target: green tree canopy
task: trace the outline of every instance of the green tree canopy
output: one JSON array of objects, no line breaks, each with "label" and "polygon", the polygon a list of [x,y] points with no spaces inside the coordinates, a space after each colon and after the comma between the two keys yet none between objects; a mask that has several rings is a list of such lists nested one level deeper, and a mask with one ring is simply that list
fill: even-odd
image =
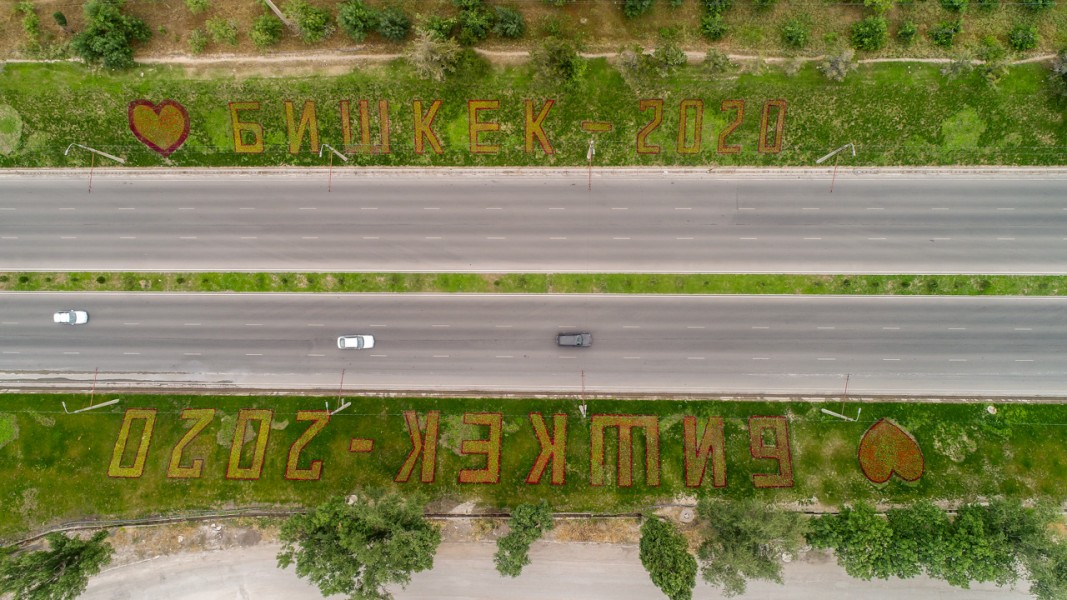
[{"label": "green tree canopy", "polygon": [[89,578],[97,573],[110,562],[114,550],[106,540],[108,532],[100,531],[87,540],[69,537],[61,533],[53,533],[46,536],[50,550],[18,553],[6,548],[0,555],[0,593],[9,593],[20,600],[72,600],[84,592]]},{"label": "green tree canopy", "polygon": [[694,557],[689,553],[687,541],[677,530],[674,525],[656,517],[645,519],[642,527],[639,548],[640,558],[652,581],[670,600],[690,600],[696,583],[697,563]]},{"label": "green tree canopy", "polygon": [[75,53],[89,64],[103,64],[106,68],[115,69],[128,68],[134,64],[132,56],[132,43],[147,41],[151,36],[151,31],[141,19],[122,14],[123,0],[91,0],[84,5],[85,29],[72,39],[72,47]]},{"label": "green tree canopy", "polygon": [[547,501],[543,500],[538,504],[520,504],[512,511],[509,523],[509,533],[497,540],[498,550],[494,557],[496,568],[503,576],[517,577],[521,572],[523,567],[530,563],[529,550],[531,544],[554,526],[551,509]]},{"label": "green tree canopy", "polygon": [[331,499],[308,514],[292,516],[282,527],[279,538],[283,545],[277,557],[280,569],[295,563],[298,577],[307,578],[318,586],[323,595],[346,594],[353,600],[377,600],[391,598],[383,587],[389,584],[407,585],[412,573],[432,568],[434,555],[441,540],[440,533],[424,516],[422,501],[407,499],[395,493],[362,497],[350,503],[343,496]]},{"label": "green tree canopy", "polygon": [[758,579],[782,583],[782,554],[796,554],[805,545],[806,517],[799,513],[781,510],[755,499],[737,501],[702,499],[698,506],[703,538],[698,553],[703,578],[710,584],[721,587],[725,596],[729,597],[745,593],[747,579]]}]

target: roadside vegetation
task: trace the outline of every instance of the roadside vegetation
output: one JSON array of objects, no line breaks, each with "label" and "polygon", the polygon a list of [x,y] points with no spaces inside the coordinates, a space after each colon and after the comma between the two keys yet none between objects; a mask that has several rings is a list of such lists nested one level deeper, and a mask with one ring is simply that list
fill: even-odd
[{"label": "roadside vegetation", "polygon": [[[352,405],[334,416],[311,440],[301,440],[302,453],[286,479],[290,449],[312,427],[308,419],[297,420],[297,410],[322,411],[325,400],[335,407],[336,397],[108,395],[121,403],[76,415],[64,414],[61,401],[71,410],[88,405],[87,394],[4,396],[3,413],[16,417],[9,439],[0,439],[0,494],[11,500],[0,505],[0,539],[69,520],[169,514],[233,506],[315,506],[332,497],[365,488],[425,495],[431,511],[442,512],[469,501],[486,510],[550,501],[555,511],[623,512],[643,509],[679,495],[825,506],[857,502],[904,503],[919,499],[952,503],[978,498],[1067,499],[1067,456],[1046,450],[1067,443],[1067,404],[998,404],[994,415],[982,404],[863,402],[860,421],[846,422],[819,411],[824,406],[851,417],[862,407],[858,402],[837,403],[640,400],[585,400],[587,415],[651,415],[659,420],[660,454],[654,473],[646,473],[645,434],[634,428],[632,468],[618,470],[617,430],[607,430],[602,486],[591,481],[590,419],[581,416],[576,400],[395,398],[345,397]],[[881,485],[872,484],[857,466],[857,448],[867,428],[886,416],[914,435],[923,453],[925,474],[911,484],[895,477]],[[685,486],[682,417],[724,418],[725,487],[712,488],[711,466],[701,488]],[[777,461],[752,458],[748,427],[752,415],[779,415],[788,418],[794,487],[755,489],[752,475],[777,471]],[[568,414],[565,484],[552,485],[553,469],[548,465],[537,485],[526,482],[540,449],[529,414],[542,413],[552,432],[553,414]],[[488,439],[487,427],[467,414],[500,414],[502,438],[498,483],[460,483],[460,471],[475,469],[464,478],[477,477],[487,468],[487,456],[466,441]],[[440,411],[435,468],[425,467],[420,457],[405,468],[413,445],[404,411],[415,411],[422,429],[433,410]],[[155,411],[150,441],[139,456],[145,420],[134,418],[116,463],[113,456],[127,409]],[[522,546],[536,538],[534,518],[504,558],[508,569],[521,568]],[[235,429],[240,409],[270,409],[269,426],[252,420],[242,438]],[[176,465],[171,464],[175,447],[189,434]],[[256,452],[262,452],[261,471],[250,473]],[[632,486],[619,485],[619,476],[632,477]]]},{"label": "roadside vegetation", "polygon": [[505,274],[457,273],[306,273],[284,272],[254,273],[43,272],[0,272],[0,291],[37,291],[250,292],[402,293],[419,292],[470,293],[621,293],[644,294],[781,294],[1003,296],[1067,296],[1067,276],[957,275],[863,275],[713,274],[610,274],[509,273]]}]

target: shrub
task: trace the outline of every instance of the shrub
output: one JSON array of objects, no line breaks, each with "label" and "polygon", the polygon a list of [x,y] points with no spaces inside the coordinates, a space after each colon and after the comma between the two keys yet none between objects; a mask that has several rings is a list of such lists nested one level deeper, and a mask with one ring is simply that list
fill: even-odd
[{"label": "shrub", "polygon": [[1016,24],[1008,34],[1008,45],[1013,49],[1020,52],[1025,51],[1032,50],[1038,46],[1038,32],[1036,27],[1032,25]]},{"label": "shrub", "polygon": [[871,51],[877,51],[884,47],[888,37],[888,25],[884,17],[878,16],[870,16],[852,25],[851,40],[853,47],[860,50]]},{"label": "shrub", "polygon": [[547,4],[551,4],[557,7],[562,7],[568,2],[573,2],[576,0],[541,0]]},{"label": "shrub", "polygon": [[283,23],[273,15],[269,14],[263,14],[256,18],[249,33],[249,37],[255,46],[262,49],[273,45],[280,41],[283,29]]},{"label": "shrub", "polygon": [[1054,92],[1061,96],[1067,96],[1067,48],[1057,53],[1051,64],[1049,79],[1050,84]]},{"label": "shrub", "polygon": [[849,72],[857,67],[853,60],[854,53],[852,49],[846,49],[839,53],[826,56],[822,62],[817,67],[827,78],[833,81],[840,82],[844,80]]},{"label": "shrub", "polygon": [[378,17],[378,33],[384,38],[389,41],[398,42],[402,41],[407,35],[411,27],[411,21],[407,14],[400,8],[395,6],[391,6],[381,11]]},{"label": "shrub", "polygon": [[666,76],[673,72],[678,68],[687,64],[687,57],[684,51],[677,43],[672,40],[666,40],[660,44],[652,54],[652,58],[655,60],[658,72],[662,76]]},{"label": "shrub", "polygon": [[462,9],[458,17],[459,32],[458,39],[461,44],[469,46],[474,45],[486,38],[492,30],[496,14],[480,3],[476,5]]},{"label": "shrub", "polygon": [[623,0],[623,13],[628,18],[635,18],[644,14],[649,11],[652,5],[652,0]]},{"label": "shrub", "polygon": [[52,15],[54,21],[57,25],[65,30],[68,24],[65,15],[59,11],[55,11]]},{"label": "shrub", "polygon": [[707,14],[723,14],[729,10],[732,6],[733,0],[701,0],[704,9]]},{"label": "shrub", "polygon": [[864,0],[864,5],[869,8],[871,8],[876,15],[884,15],[888,10],[892,8],[893,2],[895,0]]},{"label": "shrub", "polygon": [[905,21],[900,26],[897,32],[896,37],[901,44],[907,46],[913,42],[918,32],[918,28],[916,24],[910,21]]},{"label": "shrub", "polygon": [[797,49],[802,48],[808,44],[810,37],[810,28],[805,22],[799,19],[791,19],[784,24],[781,33],[783,42],[786,46]]},{"label": "shrub", "polygon": [[333,32],[329,13],[322,9],[309,4],[306,0],[290,0],[282,11],[295,23],[302,41],[308,44],[320,42],[328,37]]},{"label": "shrub", "polygon": [[143,20],[122,14],[123,0],[90,0],[84,5],[85,29],[72,40],[72,50],[88,64],[100,64],[109,69],[128,68],[134,64],[132,57],[132,43],[147,41],[151,36],[151,31]]},{"label": "shrub", "polygon": [[496,7],[496,23],[493,29],[493,33],[501,37],[512,39],[519,38],[524,35],[526,28],[525,20],[522,13],[512,8],[500,6]]},{"label": "shrub", "polygon": [[449,75],[455,73],[462,50],[457,41],[449,37],[442,37],[434,32],[420,28],[416,33],[416,37],[408,57],[417,74],[421,78],[442,81]]},{"label": "shrub", "polygon": [[575,84],[583,78],[586,68],[586,63],[571,42],[555,37],[550,37],[543,40],[541,44],[532,51],[530,63],[535,72],[535,77],[543,82],[567,86]]},{"label": "shrub", "polygon": [[774,6],[777,0],[753,0],[753,3],[757,10],[766,10]]},{"label": "shrub", "polygon": [[1023,0],[1023,5],[1027,8],[1034,11],[1038,11],[1050,9],[1055,5],[1055,0]]},{"label": "shrub", "polygon": [[701,34],[707,39],[711,41],[716,41],[721,39],[728,33],[728,29],[724,21],[723,16],[719,13],[710,13],[704,15],[701,19],[700,28]]},{"label": "shrub", "polygon": [[23,0],[16,4],[15,11],[23,14],[22,25],[24,31],[31,40],[35,42],[40,34],[40,20],[34,7],[33,3],[27,0]]},{"label": "shrub", "polygon": [[966,8],[969,0],[940,0],[941,7],[950,12],[963,12]]},{"label": "shrub", "polygon": [[211,0],[185,0],[185,3],[190,12],[195,15],[201,14],[210,8]]},{"label": "shrub", "polygon": [[236,23],[225,19],[221,17],[215,17],[207,20],[205,25],[207,30],[213,41],[217,44],[225,42],[231,45],[237,45],[237,39],[238,31]]},{"label": "shrub", "polygon": [[348,0],[340,5],[338,16],[338,23],[342,30],[352,39],[357,42],[363,41],[367,33],[377,28],[377,15],[375,11],[365,6],[362,0]]},{"label": "shrub", "polygon": [[999,0],[975,0],[979,8],[984,11],[991,11],[997,8],[999,4]]},{"label": "shrub", "polygon": [[652,517],[645,520],[641,528],[641,537],[639,545],[639,553],[641,561],[652,581],[670,600],[690,600],[696,583],[697,565],[695,558],[689,553],[686,538],[671,524],[656,517]]},{"label": "shrub", "polygon": [[711,74],[721,74],[729,72],[736,68],[736,64],[732,62],[726,54],[718,50],[713,49],[709,49],[706,53],[704,61],[702,64],[705,71]]},{"label": "shrub", "polygon": [[189,41],[190,51],[195,55],[201,54],[205,49],[209,40],[206,32],[201,29],[195,29],[190,34],[188,41]]},{"label": "shrub", "polygon": [[948,48],[953,45],[956,35],[962,31],[961,21],[958,20],[954,21],[948,21],[942,22],[930,30],[930,37],[934,44],[940,47]]},{"label": "shrub", "polygon": [[456,26],[459,20],[454,17],[447,18],[437,15],[431,15],[425,19],[421,27],[423,31],[428,32],[440,39],[445,39],[450,37],[452,31]]}]

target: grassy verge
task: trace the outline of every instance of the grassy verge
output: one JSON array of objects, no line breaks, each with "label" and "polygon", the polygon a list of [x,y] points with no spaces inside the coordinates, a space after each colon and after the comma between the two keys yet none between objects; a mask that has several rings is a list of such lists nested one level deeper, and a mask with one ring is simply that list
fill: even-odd
[{"label": "grassy verge", "polygon": [[955,295],[1067,296],[1067,276],[949,275],[792,275],[770,274],[543,274],[527,273],[495,274],[433,273],[132,273],[110,272],[0,272],[0,291],[71,291],[224,292],[304,292],[363,293],[386,292],[515,293],[752,294]]},{"label": "grassy verge", "polygon": [[[1067,405],[1000,405],[995,415],[980,404],[863,403],[859,422],[847,422],[822,414],[819,404],[709,401],[588,401],[588,415],[649,415],[659,420],[660,484],[652,487],[644,465],[648,438],[640,429],[633,429],[633,486],[620,486],[617,466],[618,430],[607,429],[604,485],[591,486],[591,420],[579,415],[577,402],[565,400],[356,398],[304,446],[296,467],[309,470],[313,460],[322,460],[321,479],[313,481],[286,480],[287,456],[309,428],[309,422],[296,420],[298,410],[322,410],[324,399],[304,397],[120,396],[121,404],[77,415],[66,415],[59,405],[82,406],[89,400],[83,395],[5,395],[0,416],[14,415],[17,428],[5,428],[0,451],[0,537],[11,537],[44,524],[77,518],[131,516],[230,506],[308,504],[364,486],[384,486],[428,495],[438,510],[469,500],[492,508],[546,498],[559,510],[617,511],[669,500],[682,494],[830,504],[861,499],[887,503],[922,498],[949,500],[994,496],[1067,498],[1067,456],[1054,450],[1067,442]],[[880,418],[890,418],[911,433],[921,448],[926,468],[919,480],[911,484],[895,477],[880,486],[869,482],[858,467],[857,451],[865,431]],[[701,487],[685,487],[684,416],[697,417],[701,433],[709,415],[724,418],[726,486],[713,489],[710,464]],[[748,419],[755,415],[787,418],[794,479],[793,487],[755,489],[752,475],[777,472],[776,461],[751,457]],[[273,412],[259,479],[237,480],[226,476],[239,409],[266,408]],[[154,428],[140,477],[108,477],[126,409],[155,410]],[[538,485],[526,482],[539,450],[530,414],[542,413],[552,434],[552,414],[567,414],[566,479],[562,485],[551,485],[551,464]],[[403,411],[415,411],[424,427],[430,411],[440,411],[440,431],[432,483],[421,483],[422,463],[416,463],[408,483],[394,482],[412,447]],[[464,413],[502,414],[502,438],[498,484],[458,483],[460,470],[485,468],[487,457],[463,441],[489,438],[489,427],[464,423]],[[173,452],[195,421],[179,417],[184,408],[217,409],[207,426],[182,447],[181,467],[203,460],[200,478],[167,477]],[[120,465],[133,465],[145,422],[135,420]],[[255,436],[250,428],[239,445],[240,467],[251,464]],[[349,452],[351,438],[374,439],[370,453]],[[855,416],[860,405],[834,402],[831,409]]]},{"label": "grassy verge", "polygon": [[[580,81],[566,88],[538,82],[528,64],[495,69],[479,58],[469,58],[456,75],[442,84],[418,79],[405,61],[366,67],[347,75],[331,77],[191,79],[175,68],[145,65],[129,73],[103,74],[68,64],[6,65],[0,83],[0,109],[7,124],[0,132],[0,167],[89,166],[88,152],[63,152],[73,140],[126,158],[129,166],[326,165],[308,141],[307,128],[291,153],[284,102],[294,102],[294,129],[305,101],[315,101],[319,139],[336,147],[344,146],[339,103],[349,101],[353,144],[360,140],[359,100],[369,100],[371,145],[349,148],[354,165],[478,166],[523,165],[585,165],[590,134],[583,131],[582,121],[610,121],[613,130],[597,135],[597,165],[807,165],[844,141],[854,141],[859,154],[843,165],[1062,164],[1067,140],[1067,120],[1062,119],[1063,103],[1047,86],[1047,66],[1032,64],[1014,67],[994,88],[974,72],[948,81],[933,64],[865,64],[842,83],[831,83],[810,64],[789,75],[776,68],[743,73],[710,74],[694,64],[666,78],[628,79],[604,59],[592,60]],[[129,130],[127,104],[136,99],[179,101],[188,111],[191,128],[185,144],[166,159],[139,142]],[[230,102],[259,102],[259,108],[240,111],[240,120],[262,126],[264,147],[261,153],[236,153],[229,106]],[[761,119],[766,103],[777,99],[786,101],[781,152],[760,151]],[[413,101],[421,98],[423,114],[435,98],[442,102],[432,125],[443,150],[438,155],[427,141],[422,154],[415,152]],[[495,153],[472,153],[468,100],[499,100],[499,108],[482,111],[478,119],[499,124],[499,131],[482,131],[478,143],[500,147]],[[526,152],[525,100],[532,100],[534,114],[550,99],[556,101],[543,126],[554,153],[546,154],[536,139]],[[637,153],[638,134],[653,122],[654,108],[640,109],[642,99],[664,99],[661,123],[642,140],[658,153]],[[378,100],[389,101],[390,152],[380,152]],[[734,121],[738,109],[721,110],[724,100],[743,100],[746,106],[739,126]],[[734,154],[717,152],[718,136],[736,125],[723,144],[740,149]],[[770,108],[765,142],[773,143],[777,109]],[[244,144],[253,138],[246,130]]]}]

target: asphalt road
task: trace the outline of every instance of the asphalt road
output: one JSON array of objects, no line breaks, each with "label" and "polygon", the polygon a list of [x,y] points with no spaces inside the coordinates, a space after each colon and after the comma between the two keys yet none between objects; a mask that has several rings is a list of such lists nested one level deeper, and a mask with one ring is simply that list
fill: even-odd
[{"label": "asphalt road", "polygon": [[[635,547],[592,544],[533,544],[530,563],[518,578],[504,579],[494,570],[492,560],[495,544],[445,543],[440,546],[432,570],[414,575],[407,589],[392,588],[396,600],[616,600],[644,600],[665,598],[645,573]],[[80,600],[315,600],[324,598],[315,587],[296,577],[292,567],[284,571],[276,568],[277,545],[262,545],[219,552],[174,555],[107,571],[92,579]],[[912,600],[1021,600],[1031,597],[1022,589],[998,588],[990,584],[975,584],[966,590],[924,577],[865,582],[850,578],[833,562],[804,561],[787,564],[783,571],[785,585],[753,581],[746,594],[736,598],[768,600],[893,600],[906,597]],[[699,581],[693,595],[696,600],[722,599],[719,591]],[[339,600],[345,596],[337,595],[329,598]]]},{"label": "asphalt road", "polygon": [[[150,293],[30,294],[0,293],[0,383],[74,383],[83,390],[99,368],[99,383],[168,382],[247,387],[339,389],[343,369],[345,390],[391,390],[700,393],[843,393],[847,378],[849,393],[1062,395],[1067,386],[1067,298],[735,296],[471,295],[154,294]],[[553,338],[560,331],[592,331],[595,342],[591,348],[559,348]],[[337,350],[337,335],[372,333],[379,342],[373,350]],[[88,309],[91,321],[82,327],[52,324],[51,312],[67,308]]]},{"label": "asphalt road", "polygon": [[406,175],[358,176],[349,171],[336,173],[329,194],[325,175],[291,176],[257,174],[174,176],[96,174],[90,195],[85,175],[0,176],[0,270],[333,271],[934,273],[1067,273],[1067,177],[921,175],[909,176],[859,175],[842,169],[830,194],[829,170],[826,177],[761,177],[671,173],[595,174],[591,192],[584,173]]}]

